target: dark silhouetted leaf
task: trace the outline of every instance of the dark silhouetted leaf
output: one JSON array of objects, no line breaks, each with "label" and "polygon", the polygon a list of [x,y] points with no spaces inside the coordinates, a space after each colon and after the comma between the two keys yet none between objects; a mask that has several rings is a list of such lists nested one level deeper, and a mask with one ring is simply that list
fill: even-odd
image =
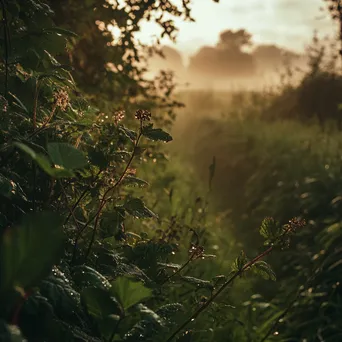
[{"label": "dark silhouetted leaf", "polygon": [[154,141],[158,141],[169,142],[173,140],[170,134],[166,132],[159,128],[153,128],[153,125],[151,124],[146,126],[142,128],[142,134],[146,137]]},{"label": "dark silhouetted leaf", "polygon": [[54,264],[58,262],[63,252],[63,248],[64,236],[62,228],[63,219],[58,215],[54,213],[40,213],[26,216],[22,224],[16,228],[11,228],[6,231],[2,238],[0,250],[0,290],[5,290],[17,286],[25,288],[34,285],[50,272]]},{"label": "dark silhouetted leaf", "polygon": [[138,218],[158,218],[156,217],[158,216],[145,206],[142,200],[137,198],[136,198],[129,200],[124,206],[127,212],[131,215]]},{"label": "dark silhouetted leaf", "polygon": [[71,145],[66,143],[49,143],[47,146],[49,156],[54,164],[69,170],[77,169],[85,167],[87,164],[87,160],[84,154],[80,151]]}]

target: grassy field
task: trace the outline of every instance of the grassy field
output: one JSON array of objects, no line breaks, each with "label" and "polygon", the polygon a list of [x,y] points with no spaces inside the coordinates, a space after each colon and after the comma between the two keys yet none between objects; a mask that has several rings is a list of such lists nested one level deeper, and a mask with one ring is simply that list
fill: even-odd
[{"label": "grassy field", "polygon": [[[232,325],[241,340],[254,340],[266,333],[274,315],[280,315],[286,310],[286,319],[282,319],[281,330],[284,341],[298,341],[309,336],[309,341],[315,341],[318,331],[323,331],[323,336],[327,336],[327,341],[338,341],[341,335],[337,326],[339,310],[331,300],[340,300],[339,285],[339,252],[335,249],[342,236],[340,228],[342,203],[341,162],[342,137],[332,122],[323,128],[314,123],[306,124],[292,120],[269,121],[262,118],[262,106],[256,109],[257,96],[252,94],[243,95],[250,98],[242,107],[231,94],[194,92],[182,95],[188,105],[183,109],[175,126],[175,140],[171,153],[174,163],[179,163],[184,170],[190,170],[193,184],[202,184],[204,189],[208,182],[208,168],[215,155],[216,169],[210,196],[209,211],[213,217],[220,217],[220,225],[211,225],[211,233],[217,241],[228,238],[236,248],[228,248],[220,258],[230,258],[242,247],[249,256],[257,253],[262,240],[258,233],[260,222],[266,217],[271,216],[283,223],[296,216],[307,220],[307,226],[296,234],[289,249],[268,260],[275,269],[279,281],[276,285],[263,281],[257,281],[237,294],[240,304],[235,311],[238,318],[247,321],[248,310],[241,303],[241,298],[252,297],[247,306],[251,310],[259,310],[261,314],[254,316],[256,329],[254,338],[247,336],[251,331],[244,326]],[[333,326],[326,328],[324,315],[328,314]],[[268,310],[261,309],[260,300]],[[267,98],[268,94],[261,94],[259,98]],[[190,194],[192,188],[188,182]],[[260,114],[252,116],[251,112]],[[296,298],[293,302],[288,298]]]}]

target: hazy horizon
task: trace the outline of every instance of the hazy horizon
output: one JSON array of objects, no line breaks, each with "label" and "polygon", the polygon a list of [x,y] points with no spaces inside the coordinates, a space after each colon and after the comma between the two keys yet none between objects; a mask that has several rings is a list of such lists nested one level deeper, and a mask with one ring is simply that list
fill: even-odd
[{"label": "hazy horizon", "polygon": [[[209,0],[198,0],[194,2],[192,15],[197,22],[184,22],[180,19],[175,21],[179,29],[176,45],[164,38],[161,43],[175,48],[181,52],[184,57],[186,63],[190,55],[194,54],[202,46],[207,45],[212,46],[217,43],[219,33],[227,29],[237,30],[242,28],[253,34],[253,41],[257,44],[273,44],[299,52],[303,51],[305,46],[311,41],[314,31],[319,29],[319,36],[335,34],[334,25],[327,11],[323,12],[319,10],[324,3],[320,0],[265,0],[261,2],[257,0],[248,0],[243,2],[239,0],[221,0],[219,4]],[[157,29],[153,23],[148,22],[143,25],[139,38],[146,43],[150,42]]]}]

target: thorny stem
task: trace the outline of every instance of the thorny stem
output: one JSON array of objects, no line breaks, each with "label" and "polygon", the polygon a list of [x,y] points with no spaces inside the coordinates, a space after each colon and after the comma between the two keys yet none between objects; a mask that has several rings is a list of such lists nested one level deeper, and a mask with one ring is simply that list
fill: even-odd
[{"label": "thorny stem", "polygon": [[102,211],[104,208],[108,200],[107,195],[112,191],[119,185],[120,185],[128,170],[134,158],[140,139],[142,135],[142,122],[141,120],[139,133],[134,145],[133,151],[129,160],[127,163],[125,168],[121,175],[114,185],[108,188],[104,194],[101,201],[99,208],[94,216],[89,220],[88,221],[82,229],[82,230],[78,235],[76,239],[78,240],[80,237],[83,231],[88,227],[91,222],[95,219],[95,220],[92,237],[87,250],[85,257],[85,259],[87,259],[89,255],[96,236],[98,222]]},{"label": "thorny stem", "polygon": [[202,313],[216,298],[218,296],[239,276],[252,266],[258,261],[266,256],[272,252],[275,246],[271,246],[266,250],[247,263],[228,280],[199,308],[168,338],[166,342],[169,342],[173,340],[179,332],[180,332],[190,323]]}]

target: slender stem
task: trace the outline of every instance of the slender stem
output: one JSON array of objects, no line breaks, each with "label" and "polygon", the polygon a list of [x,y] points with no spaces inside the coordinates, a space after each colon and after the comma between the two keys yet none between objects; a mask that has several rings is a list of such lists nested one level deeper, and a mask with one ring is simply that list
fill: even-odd
[{"label": "slender stem", "polygon": [[166,342],[169,342],[173,340],[177,335],[180,332],[190,323],[196,319],[226,288],[239,276],[252,266],[258,261],[272,252],[275,246],[271,246],[266,250],[247,263],[228,280],[215,292],[212,296],[183,323],[167,340]]},{"label": "slender stem", "polygon": [[110,337],[109,342],[113,342],[115,337],[115,335],[120,323],[121,323],[122,319],[121,317],[117,322]]},{"label": "slender stem", "polygon": [[87,193],[91,188],[91,187],[97,179],[102,172],[104,170],[100,170],[96,175],[92,183],[87,186],[87,187],[82,193],[76,201],[72,207],[71,211],[67,217],[64,223],[65,224],[67,224],[69,220],[72,215],[72,213],[76,208],[82,200],[86,195]]},{"label": "slender stem", "polygon": [[39,82],[40,81],[36,80],[36,84],[35,91],[34,100],[33,117],[33,125],[34,131],[36,130],[37,126],[37,110],[38,102],[39,86]]},{"label": "slender stem", "polygon": [[79,227],[77,219],[74,213],[68,204],[68,200],[66,191],[61,181],[59,181],[59,183],[62,189],[63,194],[67,203],[68,211],[69,209],[70,213],[72,216],[76,226],[77,226],[77,229],[79,229]]},{"label": "slender stem", "polygon": [[56,111],[57,107],[57,102],[55,102],[52,108],[50,115],[45,121],[42,125],[42,126],[36,129],[29,135],[27,139],[29,139],[40,133],[42,131],[43,131],[51,120]]},{"label": "slender stem", "polygon": [[36,194],[37,178],[37,174],[36,164],[34,163],[32,163],[33,182],[32,203],[32,208],[33,212],[36,212]]},{"label": "slender stem", "polygon": [[186,268],[187,266],[193,259],[195,255],[195,252],[193,252],[190,257],[177,271],[173,273],[169,276],[162,282],[161,286],[168,282],[171,279],[176,275],[180,273],[184,268],[185,270],[185,266]]},{"label": "slender stem", "polygon": [[118,186],[120,185],[128,170],[134,158],[140,139],[142,135],[142,125],[141,123],[139,134],[134,145],[133,151],[129,160],[124,170],[119,178],[113,186],[108,188],[104,194],[102,199],[98,210],[92,219],[89,220],[82,229],[82,232],[95,218],[95,225],[94,223],[93,233],[86,254],[85,259],[87,259],[90,253],[93,244],[95,240],[97,229],[97,227],[101,213],[106,204],[108,199],[107,198],[108,194],[112,191]]}]

